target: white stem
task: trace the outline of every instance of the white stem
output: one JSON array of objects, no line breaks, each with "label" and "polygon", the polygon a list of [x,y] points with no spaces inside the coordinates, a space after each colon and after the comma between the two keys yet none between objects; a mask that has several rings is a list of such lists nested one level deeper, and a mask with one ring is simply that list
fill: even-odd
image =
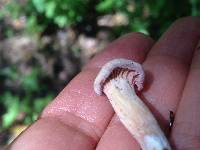
[{"label": "white stem", "polygon": [[104,88],[104,92],[107,96],[111,103],[115,111],[123,124],[134,137],[138,142],[143,150],[171,150],[170,146],[165,136],[154,117],[148,108],[136,94],[134,90],[129,84],[127,80],[122,78],[115,78],[105,84]]}]

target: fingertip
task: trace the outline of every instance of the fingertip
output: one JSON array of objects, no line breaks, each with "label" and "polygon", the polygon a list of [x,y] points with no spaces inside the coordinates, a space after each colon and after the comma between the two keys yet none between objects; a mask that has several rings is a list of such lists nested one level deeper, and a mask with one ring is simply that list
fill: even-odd
[{"label": "fingertip", "polygon": [[135,32],[133,33],[129,33],[119,38],[111,43],[101,52],[94,57],[83,69],[96,68],[96,67],[99,68],[104,64],[110,60],[112,59],[119,58],[124,58],[133,60],[141,63],[145,58],[149,50],[150,50],[154,43],[153,39],[142,33]]},{"label": "fingertip", "polygon": [[183,17],[176,20],[173,24],[176,25],[188,25],[191,24],[189,25],[194,24],[195,27],[195,24],[200,23],[200,17],[190,16],[185,16],[187,17]]}]

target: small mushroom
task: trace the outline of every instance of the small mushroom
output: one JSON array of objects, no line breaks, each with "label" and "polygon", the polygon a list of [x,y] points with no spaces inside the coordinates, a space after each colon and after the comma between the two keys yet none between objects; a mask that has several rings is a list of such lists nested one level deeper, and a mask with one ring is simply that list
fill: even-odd
[{"label": "small mushroom", "polygon": [[122,59],[114,59],[105,64],[100,71],[96,78],[94,82],[94,91],[99,95],[105,94],[108,98],[111,104],[119,118],[123,124],[132,135],[138,142],[143,150],[171,150],[170,146],[167,139],[162,131],[153,115],[146,105],[142,101],[136,94],[135,89],[136,87],[139,92],[143,88],[144,76],[144,72],[142,66],[139,64],[130,60]]}]

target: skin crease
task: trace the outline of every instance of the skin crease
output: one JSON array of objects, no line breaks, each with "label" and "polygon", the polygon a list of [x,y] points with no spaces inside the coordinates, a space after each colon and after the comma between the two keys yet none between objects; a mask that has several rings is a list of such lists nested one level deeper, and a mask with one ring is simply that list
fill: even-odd
[{"label": "skin crease", "polygon": [[175,112],[175,120],[174,125],[170,134],[170,139],[174,149],[181,150],[200,149],[200,145],[197,137],[200,137],[200,124],[199,117],[200,113],[199,108],[200,104],[199,100],[200,96],[199,90],[200,72],[200,53],[197,44],[200,39],[200,19],[193,17],[186,17],[178,20],[170,26],[168,30],[163,35],[153,46],[153,40],[139,33],[132,33],[124,36],[113,42],[102,52],[92,59],[90,63],[86,65],[80,74],[74,78],[56,98],[53,102],[48,105],[43,112],[39,120],[31,126],[12,143],[8,148],[14,150],[39,150],[46,149],[50,150],[57,149],[62,150],[71,149],[76,150],[80,149],[85,150],[106,150],[120,150],[124,149],[129,150],[140,150],[137,143],[119,121],[115,115],[108,101],[105,96],[97,96],[92,89],[93,82],[101,66],[111,59],[120,58],[131,59],[143,64],[144,69],[146,72],[146,81],[144,89],[141,96],[144,101],[150,108],[165,132],[168,124],[169,115],[169,111]]}]

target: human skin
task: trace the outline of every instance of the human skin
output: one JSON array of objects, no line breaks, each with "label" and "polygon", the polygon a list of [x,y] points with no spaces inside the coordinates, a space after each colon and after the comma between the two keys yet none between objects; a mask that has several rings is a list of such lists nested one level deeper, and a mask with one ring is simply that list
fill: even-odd
[{"label": "human skin", "polygon": [[[64,89],[44,110],[40,118],[16,139],[8,148],[12,150],[42,150],[44,149],[53,150],[57,149],[62,150],[74,149],[72,150],[109,150],[113,149],[118,150],[139,150],[139,145],[121,123],[114,113],[113,109],[105,96],[97,96],[93,90],[93,83],[96,76],[102,65],[114,58],[120,58],[131,59],[143,64],[143,67],[146,73],[144,88],[140,96],[144,101],[157,119],[164,132],[168,135],[174,150],[183,150],[200,149],[200,144],[199,140],[200,134],[200,91],[200,44],[198,45],[200,38],[200,19],[196,17],[187,17],[178,20],[174,23],[168,29],[156,43],[151,38],[139,33],[131,33],[124,36],[113,42],[102,52],[92,59],[83,69]],[[169,111],[175,112],[175,121],[169,134],[167,129],[169,125]]]}]

